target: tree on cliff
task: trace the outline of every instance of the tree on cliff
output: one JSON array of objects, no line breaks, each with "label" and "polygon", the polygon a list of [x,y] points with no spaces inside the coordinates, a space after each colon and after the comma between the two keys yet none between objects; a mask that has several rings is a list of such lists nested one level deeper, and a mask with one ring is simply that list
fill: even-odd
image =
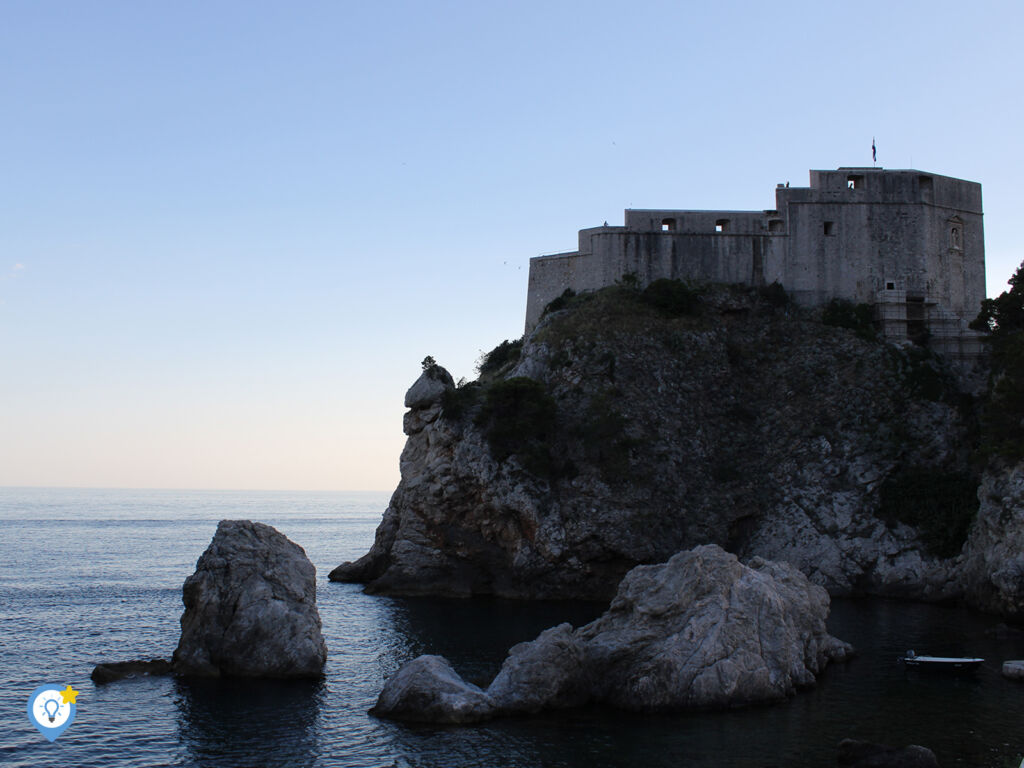
[{"label": "tree on cliff", "polygon": [[989,331],[992,353],[992,376],[988,403],[983,418],[985,451],[1014,460],[1024,457],[1024,262],[1009,280],[1010,289],[994,299],[984,299],[978,316],[970,325],[971,329]]}]

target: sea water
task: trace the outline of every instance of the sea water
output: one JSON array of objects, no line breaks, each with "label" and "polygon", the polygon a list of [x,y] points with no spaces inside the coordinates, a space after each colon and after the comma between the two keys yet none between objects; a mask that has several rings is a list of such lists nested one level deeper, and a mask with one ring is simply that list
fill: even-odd
[{"label": "sea water", "polygon": [[[830,666],[814,688],[779,704],[718,713],[639,715],[594,708],[459,727],[409,725],[377,719],[368,714],[387,676],[421,653],[444,654],[467,679],[485,685],[497,671],[508,648],[563,620],[579,626],[604,609],[594,603],[392,598],[364,595],[358,585],[330,584],[325,577],[332,567],[366,552],[387,501],[387,494],[0,489],[0,766],[192,766],[236,768],[247,766],[580,766],[736,766],[834,766],[837,742],[848,737],[900,745],[918,742],[935,750],[942,766],[1016,766],[1024,746],[1024,686],[1001,678],[1001,660],[1024,657],[1024,635],[990,633],[998,619],[956,608],[879,600],[835,600],[829,626],[832,633],[856,645],[859,655],[847,664]],[[218,520],[243,517],[271,524],[304,548],[317,569],[317,599],[329,652],[325,680],[311,683],[235,681],[188,683],[171,678],[142,678],[95,686],[88,677],[97,662],[169,656],[177,642],[182,583],[213,535]],[[55,743],[47,742],[28,721],[25,709],[30,692],[44,682],[79,690],[76,721]],[[906,672],[896,659],[911,647],[919,653],[983,656],[986,664],[973,677],[929,677]]]}]

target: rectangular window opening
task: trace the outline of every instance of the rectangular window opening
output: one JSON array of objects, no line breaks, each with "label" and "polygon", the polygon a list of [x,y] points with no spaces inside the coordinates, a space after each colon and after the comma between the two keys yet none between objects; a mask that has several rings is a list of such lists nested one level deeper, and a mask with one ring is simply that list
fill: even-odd
[{"label": "rectangular window opening", "polygon": [[864,176],[860,175],[851,175],[847,177],[847,187],[850,189],[862,189],[864,186]]},{"label": "rectangular window opening", "polygon": [[723,233],[728,231],[729,223],[729,219],[718,219],[715,224],[715,233]]},{"label": "rectangular window opening", "polygon": [[675,231],[676,227],[676,223],[675,219],[667,218],[662,220],[661,225],[661,231],[668,232]]},{"label": "rectangular window opening", "polygon": [[886,290],[895,290],[895,283],[891,281],[887,282],[886,283]]},{"label": "rectangular window opening", "polygon": [[835,226],[834,222],[830,221],[824,221],[823,224],[823,233],[827,236],[831,236],[835,234]]},{"label": "rectangular window opening", "polygon": [[780,233],[784,231],[784,222],[780,219],[774,219],[769,221],[769,225],[768,226],[769,232],[776,233]]}]

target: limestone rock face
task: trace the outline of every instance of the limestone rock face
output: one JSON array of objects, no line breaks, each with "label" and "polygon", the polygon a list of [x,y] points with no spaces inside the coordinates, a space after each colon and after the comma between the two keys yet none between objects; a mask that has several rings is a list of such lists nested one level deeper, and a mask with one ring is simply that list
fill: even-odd
[{"label": "limestone rock face", "polygon": [[424,370],[420,376],[407,392],[405,396],[405,407],[415,410],[423,409],[437,402],[447,389],[454,388],[454,382],[447,370],[438,365],[432,365]]},{"label": "limestone rock face", "polygon": [[246,520],[221,520],[212,541],[198,561],[195,573],[188,577],[183,586],[184,613],[181,619],[181,638],[171,661],[176,675],[210,677],[227,676],[285,678],[321,677],[327,653],[317,609],[315,569],[301,548],[270,526]]},{"label": "limestone rock face", "polygon": [[961,471],[970,444],[950,374],[938,361],[821,324],[790,309],[767,305],[758,295],[708,288],[700,317],[666,318],[644,309],[627,312],[598,295],[588,304],[547,317],[524,342],[520,360],[507,375],[537,380],[556,405],[556,418],[546,442],[547,472],[519,453],[496,460],[480,416],[493,382],[485,382],[458,412],[446,413],[440,399],[447,382],[424,373],[409,392],[404,428],[408,438],[400,460],[401,476],[367,556],[333,570],[331,580],[365,582],[369,592],[393,594],[496,595],[505,597],[610,599],[624,574],[638,564],[663,562],[679,551],[714,542],[746,559],[756,556],[793,563],[832,594],[872,594],[938,600],[960,595],[955,560],[932,556],[913,527],[883,522],[878,515],[880,485],[903,468],[925,468],[938,473]]},{"label": "limestone rock face", "polygon": [[960,575],[968,602],[977,608],[1017,619],[1024,618],[1024,463],[1010,466],[992,465],[984,475],[978,493],[980,506],[965,548],[962,568]]},{"label": "limestone rock face", "polygon": [[713,544],[675,555],[666,564],[636,567],[627,574],[606,614],[575,632],[567,623],[545,631],[536,640],[514,646],[496,678],[485,692],[467,684],[439,657],[421,657],[406,665],[387,684],[374,711],[381,714],[441,722],[463,722],[496,716],[599,703],[636,711],[697,708],[721,708],[781,699],[815,682],[816,676],[830,661],[847,659],[853,648],[826,633],[829,596],[793,566],[756,558],[747,566]]},{"label": "limestone rock face", "polygon": [[445,723],[466,723],[479,721],[490,715],[491,707],[484,694],[478,687],[464,681],[443,657],[424,654],[405,665],[389,680],[371,713],[380,716],[403,720]]}]

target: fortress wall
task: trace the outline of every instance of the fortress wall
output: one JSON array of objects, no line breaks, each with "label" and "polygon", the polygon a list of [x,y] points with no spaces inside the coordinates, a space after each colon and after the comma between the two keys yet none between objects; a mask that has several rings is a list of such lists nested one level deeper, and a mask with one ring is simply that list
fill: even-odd
[{"label": "fortress wall", "polygon": [[[675,234],[740,234],[759,235],[768,232],[768,218],[778,218],[761,211],[647,209],[630,209],[625,211],[625,229],[640,232],[662,232],[666,223]],[[716,228],[721,223],[723,232],[716,232]]]},{"label": "fortress wall", "polygon": [[985,293],[984,242],[980,184],[913,170],[885,171],[879,168],[843,168],[833,171],[810,171],[811,187],[776,187],[776,211],[710,211],[663,209],[632,209],[625,211],[625,226],[606,226],[579,230],[579,252],[531,259],[526,328],[532,330],[545,306],[569,287],[578,292],[610,286],[628,273],[636,274],[642,286],[660,278],[730,283],[767,284],[777,280],[797,303],[816,306],[836,297],[871,304],[900,293],[903,304],[920,300],[955,316],[963,327],[975,317]]},{"label": "fortress wall", "polygon": [[781,275],[786,256],[785,237],[764,234],[749,235],[708,232],[696,234],[661,232],[630,232],[621,227],[604,227],[581,231],[581,242],[589,251],[531,258],[526,323],[527,333],[535,326],[547,304],[569,288],[577,292],[596,289],[613,284],[629,273],[636,274],[641,288],[660,278],[702,282],[738,283],[752,285],[770,283]]},{"label": "fortress wall", "polygon": [[590,254],[574,252],[531,258],[530,263],[528,285],[526,320],[525,326],[528,333],[537,324],[545,307],[568,288],[577,292],[587,290],[596,290],[608,284],[600,281],[603,271]]}]

